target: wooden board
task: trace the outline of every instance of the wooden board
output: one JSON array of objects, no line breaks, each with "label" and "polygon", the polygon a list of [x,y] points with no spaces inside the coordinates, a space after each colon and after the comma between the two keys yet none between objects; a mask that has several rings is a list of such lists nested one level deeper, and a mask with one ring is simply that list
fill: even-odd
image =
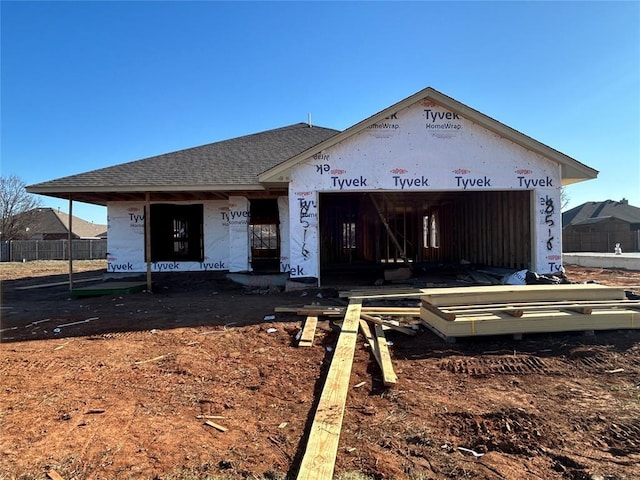
[{"label": "wooden board", "polygon": [[139,292],[145,290],[147,286],[146,282],[135,282],[113,281],[71,290],[72,296],[93,296],[132,293]]},{"label": "wooden board", "polygon": [[412,297],[419,296],[426,289],[422,289],[413,287],[397,287],[393,288],[385,287],[379,288],[363,289],[347,291],[341,291],[338,293],[340,298],[373,298],[396,297]]},{"label": "wooden board", "polygon": [[315,334],[315,332],[318,320],[318,316],[307,316],[298,344],[298,346],[312,346]]},{"label": "wooden board", "polygon": [[361,313],[361,318],[377,325],[384,326],[411,336],[415,336],[417,332],[415,330],[397,325],[391,322],[383,320],[377,317],[363,313]]},{"label": "wooden board", "polygon": [[444,337],[463,337],[483,335],[505,335],[531,333],[541,333],[590,330],[640,329],[640,314],[637,310],[616,308],[593,310],[591,314],[585,314],[569,311],[550,308],[546,310],[525,311],[521,317],[513,317],[501,312],[479,312],[456,317],[454,321],[449,321],[435,314],[424,307],[421,311],[421,321],[429,327],[435,330]]},{"label": "wooden board", "polygon": [[397,377],[394,371],[384,331],[381,325],[375,324],[374,326],[376,339],[381,363],[383,378],[383,382],[385,386],[390,387],[394,386],[397,381]]},{"label": "wooden board", "polygon": [[425,302],[422,306],[448,320],[453,320],[457,317],[475,313],[498,312],[503,312],[515,317],[521,317],[525,311],[529,312],[537,310],[546,310],[553,309],[574,311],[580,313],[589,314],[595,310],[605,308],[611,309],[612,308],[635,309],[640,310],[640,301],[623,300],[624,301],[562,302],[521,303],[507,304],[491,304],[467,306],[445,306],[435,307]]},{"label": "wooden board", "polygon": [[372,333],[369,325],[366,321],[361,319],[359,323],[361,332],[367,341],[370,347],[371,352],[379,366],[382,370],[382,363],[375,336]]},{"label": "wooden board", "polygon": [[355,349],[360,318],[361,300],[352,300],[348,307],[337,343],[310,431],[305,451],[297,477],[298,480],[328,480],[333,478],[334,469],[349,383]]},{"label": "wooden board", "polygon": [[362,307],[362,313],[377,315],[394,316],[410,316],[418,317],[420,313],[420,307],[378,307],[372,306],[370,307]]},{"label": "wooden board", "polygon": [[[69,281],[62,281],[60,282],[56,282],[43,284],[33,285],[21,287],[17,287],[16,290],[27,290],[60,286],[69,285]],[[97,281],[101,281],[103,277],[91,277],[93,278],[81,279],[74,279],[73,283],[83,283]]]},{"label": "wooden board", "polygon": [[465,287],[425,289],[421,299],[436,307],[445,306],[496,303],[556,301],[605,300],[622,300],[626,298],[624,289],[593,284],[565,284],[561,285],[516,285]]}]

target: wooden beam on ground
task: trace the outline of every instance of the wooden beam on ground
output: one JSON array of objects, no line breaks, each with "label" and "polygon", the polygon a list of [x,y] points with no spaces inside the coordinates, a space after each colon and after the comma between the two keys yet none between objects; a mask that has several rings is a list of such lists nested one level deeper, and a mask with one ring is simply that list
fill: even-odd
[{"label": "wooden beam on ground", "polygon": [[359,323],[361,332],[367,341],[370,347],[372,354],[376,360],[376,361],[382,370],[382,363],[375,336],[372,333],[368,323],[364,320],[361,319]]},{"label": "wooden beam on ground", "polygon": [[306,316],[312,315],[313,316],[343,316],[346,310],[342,307],[319,306],[315,307],[306,306],[302,307],[296,307],[280,306],[274,308],[274,312],[279,313],[293,313]]},{"label": "wooden beam on ground", "polygon": [[383,378],[383,382],[385,386],[390,387],[395,386],[397,380],[397,376],[394,371],[384,331],[381,325],[375,324],[374,326],[376,339],[381,362]]},{"label": "wooden beam on ground", "polygon": [[349,304],[337,343],[310,431],[307,444],[297,477],[298,480],[329,480],[333,478],[338,446],[355,349],[360,318],[361,301],[355,300]]},{"label": "wooden beam on ground", "polygon": [[364,313],[378,315],[401,316],[410,316],[419,317],[420,313],[420,306],[412,307],[379,307],[371,306],[369,307],[363,307],[361,311]]},{"label": "wooden beam on ground", "polygon": [[[61,282],[56,282],[43,284],[33,285],[21,287],[18,287],[14,290],[27,290],[43,288],[58,286],[62,286],[70,283],[67,281],[63,281]],[[93,278],[74,280],[74,283],[82,283],[96,281],[101,281],[103,277],[91,277]]]},{"label": "wooden beam on ground", "polygon": [[348,291],[342,291],[338,293],[341,298],[377,299],[396,298],[412,298],[419,297],[425,294],[430,289],[422,289],[410,287],[400,287],[396,288],[388,288],[368,289]]},{"label": "wooden beam on ground", "polygon": [[366,314],[361,313],[360,317],[377,325],[384,326],[411,336],[415,336],[417,332],[415,330],[397,325],[391,322],[383,320],[381,318]]},{"label": "wooden beam on ground", "polygon": [[425,289],[422,299],[435,306],[444,306],[497,303],[544,302],[552,301],[573,302],[579,302],[585,300],[607,301],[624,300],[626,296],[622,288],[606,286],[595,284],[561,284],[559,285],[513,285],[466,287]]},{"label": "wooden beam on ground", "polygon": [[315,334],[318,318],[317,316],[307,316],[302,331],[301,336],[298,342],[298,346],[312,346]]}]

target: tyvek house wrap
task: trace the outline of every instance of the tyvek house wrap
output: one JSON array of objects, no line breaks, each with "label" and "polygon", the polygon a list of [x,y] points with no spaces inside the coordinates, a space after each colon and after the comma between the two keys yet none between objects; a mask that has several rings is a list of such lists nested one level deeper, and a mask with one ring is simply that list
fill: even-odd
[{"label": "tyvek house wrap", "polygon": [[[146,272],[146,265],[144,256],[145,248],[145,211],[144,204],[131,202],[116,202],[107,204],[108,212],[108,231],[107,242],[108,246],[107,265],[108,272]],[[230,253],[229,202],[225,200],[203,201],[203,212],[204,262],[152,262],[152,271],[183,271],[228,270],[230,266]],[[188,204],[194,202],[174,202],[178,204]]]},{"label": "tyvek house wrap", "polygon": [[532,240],[534,247],[533,267],[542,274],[561,268],[560,165],[429,101],[420,101],[320,152],[295,167],[292,171],[289,187],[291,277],[319,277],[318,214],[318,194],[322,192],[355,191],[471,191],[494,190],[528,190],[532,192],[532,202],[536,207],[533,213],[535,227]]}]

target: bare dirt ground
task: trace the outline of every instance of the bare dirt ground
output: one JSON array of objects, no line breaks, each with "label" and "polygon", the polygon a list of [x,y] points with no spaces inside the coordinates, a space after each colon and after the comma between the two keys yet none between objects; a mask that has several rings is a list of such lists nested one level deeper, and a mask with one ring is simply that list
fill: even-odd
[{"label": "bare dirt ground", "polygon": [[[154,292],[72,299],[66,286],[19,290],[24,286],[65,281],[65,262],[38,262],[29,264],[0,264],[2,291],[0,362],[0,479],[44,479],[52,469],[66,479],[295,479],[322,384],[337,338],[336,327],[321,320],[313,347],[297,348],[294,343],[303,317],[279,313],[274,320],[264,320],[278,305],[341,304],[333,290],[282,293],[247,291],[216,274],[154,275]],[[640,334],[639,330],[525,336],[520,342],[504,336],[467,339],[451,345],[423,329],[415,338],[389,332],[393,363],[399,378],[396,388],[384,389],[377,366],[362,340],[357,345],[336,465],[338,476],[357,471],[374,479],[640,479]],[[567,267],[568,279],[578,282],[593,280],[603,284],[631,286],[640,291],[640,272]],[[104,262],[73,262],[77,279],[100,276],[105,270]],[[216,416],[212,421],[226,428],[224,433],[209,426],[201,416]],[[484,455],[477,457],[458,446]]]}]

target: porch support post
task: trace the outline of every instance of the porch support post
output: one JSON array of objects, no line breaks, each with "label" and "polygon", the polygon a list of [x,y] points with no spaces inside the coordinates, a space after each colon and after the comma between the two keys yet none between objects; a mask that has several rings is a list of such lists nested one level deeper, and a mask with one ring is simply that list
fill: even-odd
[{"label": "porch support post", "polygon": [[146,270],[147,292],[151,294],[152,290],[151,267],[151,237],[150,222],[151,218],[150,207],[150,193],[146,191],[145,196],[145,216],[144,214],[145,222],[145,252]]},{"label": "porch support post", "polygon": [[72,196],[70,193],[69,198],[69,206],[68,235],[68,242],[67,247],[69,270],[69,290],[72,291],[73,289],[73,247],[72,241],[73,237],[72,233],[73,223],[73,203]]}]

